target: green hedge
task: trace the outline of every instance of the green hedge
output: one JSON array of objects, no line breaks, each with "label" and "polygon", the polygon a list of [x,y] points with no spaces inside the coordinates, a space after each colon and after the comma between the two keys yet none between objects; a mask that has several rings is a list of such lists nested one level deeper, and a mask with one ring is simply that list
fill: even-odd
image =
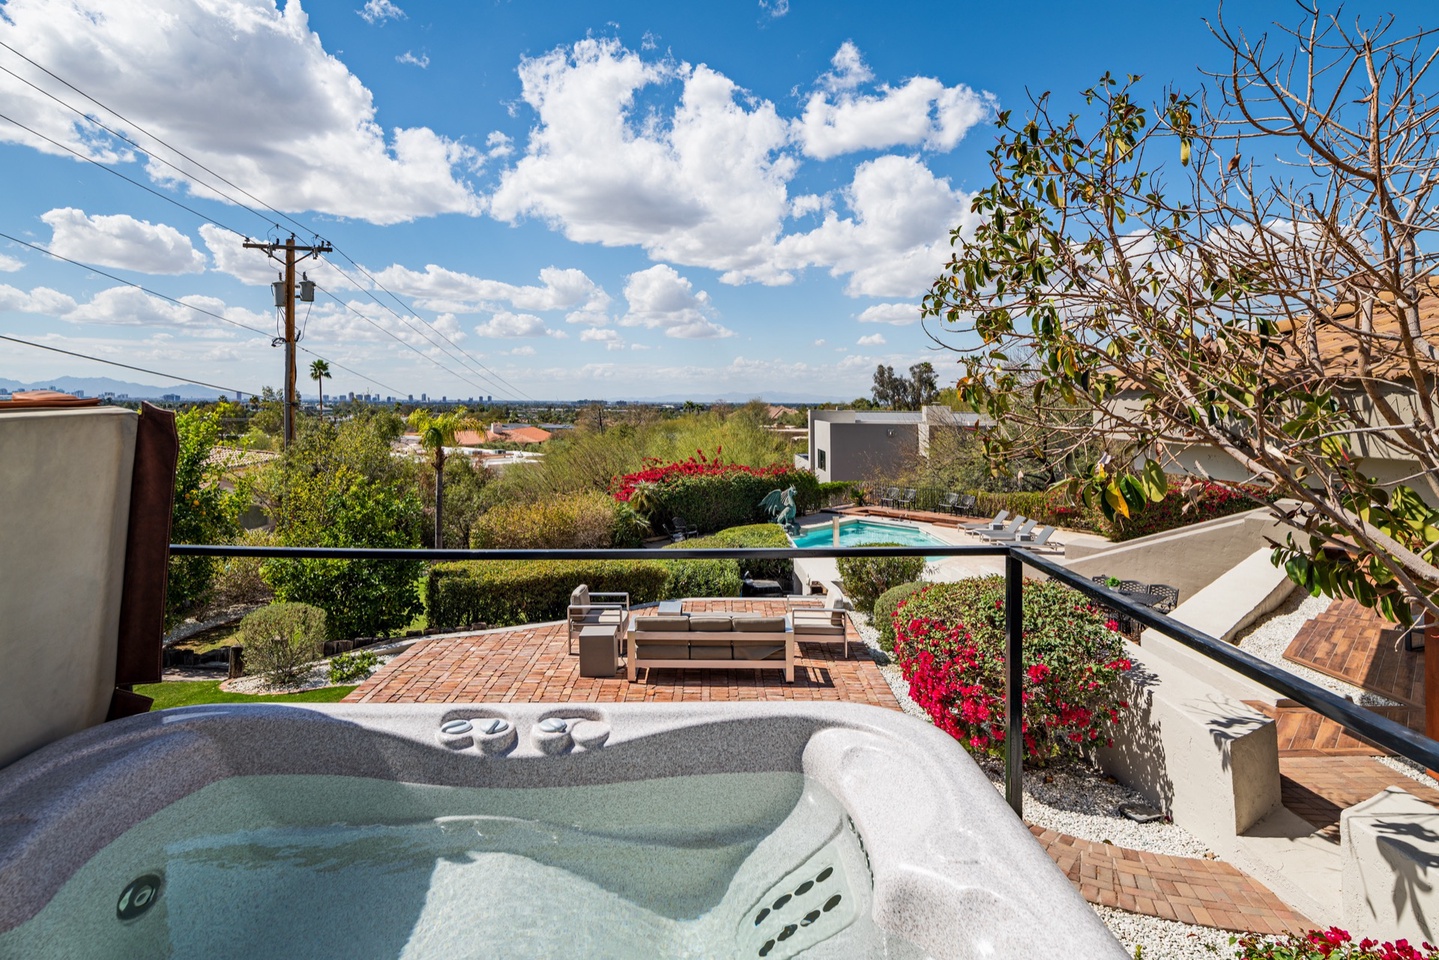
[{"label": "green hedge", "polygon": [[771,519],[759,503],[773,490],[795,486],[798,512],[802,514],[817,510],[820,503],[819,483],[811,472],[792,469],[776,476],[759,476],[744,472],[676,477],[655,486],[653,492],[654,508],[651,517],[657,529],[677,515],[697,527],[702,534],[744,525],[761,523]]},{"label": "green hedge", "polygon": [[885,591],[874,601],[871,619],[871,624],[878,632],[878,642],[881,648],[888,653],[893,653],[895,638],[895,622],[896,608],[915,593],[925,588],[931,584],[917,581],[899,584]]},{"label": "green hedge", "polygon": [[616,519],[616,504],[612,498],[602,493],[593,492],[552,497],[534,502],[512,502],[498,504],[476,520],[471,529],[470,546],[475,549],[604,549],[612,546]]},{"label": "green hedge", "polygon": [[666,587],[671,578],[670,564],[658,561],[536,561],[465,561],[435,564],[429,572],[426,597],[426,610],[429,626],[443,630],[480,622],[496,627],[563,619],[573,589],[583,582],[593,591],[628,591],[633,605],[666,598]]},{"label": "green hedge", "polygon": [[[670,545],[665,549],[769,548],[788,548],[793,545],[784,530],[776,523],[759,523],[727,528],[709,536],[693,538]],[[721,561],[702,561],[708,563],[725,563],[734,567],[737,580],[747,570],[753,578],[776,580],[787,587],[793,580],[793,560],[736,559]],[[697,596],[706,595],[723,596],[738,595],[725,593],[709,594],[690,593],[677,595]]]},{"label": "green hedge", "polygon": [[688,597],[737,597],[741,595],[742,580],[737,560],[678,560],[664,562],[670,576],[665,587],[665,599],[680,599]]},{"label": "green hedge", "polygon": [[[899,584],[916,580],[922,574],[926,562],[923,556],[900,557],[839,557],[836,562],[841,576],[844,593],[853,602],[856,609],[862,612],[871,612],[878,597]],[[865,546],[880,547],[904,546],[897,543],[873,543]]]}]

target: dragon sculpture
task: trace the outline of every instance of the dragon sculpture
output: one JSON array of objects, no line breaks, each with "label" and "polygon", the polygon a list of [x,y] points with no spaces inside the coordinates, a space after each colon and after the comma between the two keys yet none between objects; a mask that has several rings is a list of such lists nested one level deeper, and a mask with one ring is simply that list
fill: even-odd
[{"label": "dragon sculpture", "polygon": [[773,522],[780,524],[789,533],[798,533],[798,526],[795,520],[797,513],[795,486],[783,490],[777,489],[767,494],[760,502],[760,506],[768,511]]}]

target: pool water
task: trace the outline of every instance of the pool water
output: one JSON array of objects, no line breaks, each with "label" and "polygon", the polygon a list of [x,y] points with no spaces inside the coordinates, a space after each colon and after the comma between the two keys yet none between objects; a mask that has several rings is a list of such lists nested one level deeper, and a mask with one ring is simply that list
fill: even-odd
[{"label": "pool water", "polygon": [[502,958],[922,957],[913,946],[884,934],[868,917],[872,885],[861,840],[837,799],[798,772],[711,774],[560,788],[507,789],[438,786],[341,776],[246,776],[213,782],[128,830],[79,869],[38,915],[0,937],[0,958],[304,957],[309,958]]},{"label": "pool water", "polygon": [[[919,546],[948,546],[951,545],[916,528],[862,520],[852,520],[840,522],[840,547],[849,547],[888,543]],[[797,548],[821,548],[833,546],[833,532],[830,523],[806,529],[792,539]]]}]

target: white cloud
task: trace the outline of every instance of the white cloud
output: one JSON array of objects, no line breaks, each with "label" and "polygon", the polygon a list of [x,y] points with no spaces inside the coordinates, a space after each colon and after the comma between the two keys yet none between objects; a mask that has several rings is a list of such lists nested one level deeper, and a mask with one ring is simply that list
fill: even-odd
[{"label": "white cloud", "polygon": [[0,312],[14,312],[56,317],[61,317],[75,309],[76,301],[68,295],[46,287],[37,287],[28,292],[0,283]]},{"label": "white cloud", "polygon": [[858,346],[875,346],[887,344],[886,338],[881,334],[877,333],[859,338],[857,342]]},{"label": "white cloud", "polygon": [[488,322],[475,326],[475,332],[482,337],[501,338],[520,338],[545,336],[548,332],[541,318],[532,314],[520,314],[508,312],[497,312]]},{"label": "white cloud", "polygon": [[827,89],[814,92],[807,101],[802,118],[795,123],[795,135],[806,155],[824,160],[849,152],[903,146],[917,146],[944,151],[952,150],[968,131],[994,113],[996,99],[990,94],[977,92],[962,84],[949,88],[936,78],[913,77],[899,87],[881,86],[876,95],[859,95],[855,88],[873,78],[853,44],[846,41],[834,58],[835,71],[820,80]]},{"label": "white cloud", "polygon": [[818,348],[826,346],[827,342],[825,339],[817,339],[813,341],[812,346]]},{"label": "white cloud", "polygon": [[920,161],[912,157],[884,156],[860,164],[844,197],[853,217],[842,218],[831,210],[820,226],[806,233],[789,235],[778,242],[774,260],[781,268],[796,269],[808,266],[828,267],[832,276],[850,275],[844,292],[852,296],[913,296],[925,290],[942,270],[950,251],[948,240],[950,229],[958,225],[970,233],[977,224],[977,216],[969,210],[968,195],[950,188],[947,181],[935,177]]},{"label": "white cloud", "polygon": [[619,322],[624,326],[639,326],[651,329],[663,329],[666,336],[685,339],[718,338],[732,336],[733,331],[715,322],[709,296],[705,291],[694,293],[692,283],[666,264],[658,264],[653,267],[631,274],[627,281],[624,293],[629,309]]},{"label": "white cloud", "polygon": [[916,303],[895,303],[876,304],[866,308],[856,317],[859,323],[883,323],[899,326],[911,325],[920,319],[920,305]]},{"label": "white cloud", "polygon": [[[750,277],[767,276],[764,265],[788,208],[786,186],[797,164],[784,150],[789,130],[770,102],[750,98],[728,78],[707,67],[671,62],[646,62],[614,40],[589,39],[522,62],[519,69],[524,101],[539,115],[523,158],[505,173],[489,204],[493,216],[509,222],[529,215],[547,221],[575,242],[642,246],[652,258],[725,270],[745,269]],[[647,98],[666,94],[675,83],[680,87],[677,104],[640,111],[634,101],[642,91]]]},{"label": "white cloud", "polygon": [[206,266],[206,257],[194,248],[189,237],[173,227],[136,219],[125,214],[87,216],[83,210],[68,207],[53,209],[41,215],[41,220],[52,228],[52,238],[48,248],[52,253],[86,263],[159,275],[174,275],[203,272]]},{"label": "white cloud", "polygon": [[[274,0],[156,0],[143,4],[80,0],[9,0],[0,19],[0,38],[105,102],[167,142],[181,144],[190,156],[252,194],[291,211],[312,211],[386,224],[446,212],[477,214],[482,206],[464,177],[480,158],[473,149],[424,127],[383,129],[369,90],[321,45],[298,1],[277,9]],[[8,76],[0,76],[0,93],[8,115],[87,157],[107,163],[145,162],[151,180],[210,197],[156,160],[143,157],[89,122]],[[48,153],[69,155],[8,123],[0,128],[0,140],[22,143]],[[33,82],[62,101],[92,112],[96,108],[62,85],[37,74]],[[152,141],[114,117],[104,120],[149,147]],[[168,155],[168,160],[188,169],[187,161]]]},{"label": "white cloud", "polygon": [[533,346],[523,345],[504,352],[505,355],[512,356],[522,356],[526,357],[536,355],[537,351]]},{"label": "white cloud", "polygon": [[21,270],[24,265],[23,261],[0,253],[0,272],[15,272]]},{"label": "white cloud", "polygon": [[407,19],[407,14],[390,0],[367,0],[363,8],[356,12],[370,24],[381,23],[389,19]]},{"label": "white cloud", "polygon": [[759,0],[759,6],[761,10],[774,20],[784,16],[789,12],[790,6],[790,0]]},{"label": "white cloud", "polygon": [[625,342],[617,331],[612,329],[590,328],[581,332],[579,339],[583,342],[590,342],[604,344],[607,350],[617,350],[625,348]]},{"label": "white cloud", "polygon": [[407,51],[403,54],[399,55],[395,58],[397,63],[409,65],[414,65],[424,69],[428,67],[430,63],[430,59],[427,54],[422,54],[417,57],[411,51]]},{"label": "white cloud", "polygon": [[569,322],[601,325],[608,322],[607,310],[611,302],[609,295],[580,269],[549,266],[539,272],[541,285],[517,285],[501,281],[486,279],[430,264],[421,272],[395,264],[375,273],[375,278],[389,290],[415,298],[421,308],[461,313],[493,312],[503,303],[516,310],[540,311],[570,311],[566,318]]}]

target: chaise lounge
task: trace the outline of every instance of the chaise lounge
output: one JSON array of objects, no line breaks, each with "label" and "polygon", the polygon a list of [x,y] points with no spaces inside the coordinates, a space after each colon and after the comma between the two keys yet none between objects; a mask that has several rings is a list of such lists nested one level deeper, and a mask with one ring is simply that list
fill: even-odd
[{"label": "chaise lounge", "polygon": [[627,675],[630,681],[636,681],[639,668],[783,669],[786,682],[793,682],[797,641],[786,617],[720,613],[696,614],[641,616],[633,618],[630,624]]}]

